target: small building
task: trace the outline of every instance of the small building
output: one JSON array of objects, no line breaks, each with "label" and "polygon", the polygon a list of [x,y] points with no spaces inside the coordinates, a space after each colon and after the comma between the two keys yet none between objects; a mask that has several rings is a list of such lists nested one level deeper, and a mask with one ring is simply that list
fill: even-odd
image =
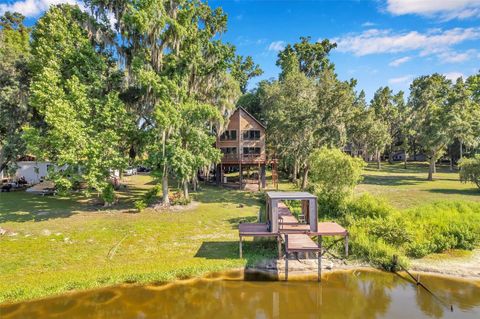
[{"label": "small building", "polygon": [[216,172],[216,178],[217,184],[226,183],[225,173],[233,170],[239,172],[239,177],[240,189],[244,183],[244,171],[252,169],[258,169],[258,181],[261,188],[265,188],[266,184],[266,167],[267,161],[265,137],[265,126],[243,108],[239,106],[230,117],[229,122],[223,131],[219,132],[216,142],[216,147],[220,149],[223,154],[221,162],[217,165]]},{"label": "small building", "polygon": [[9,178],[14,180],[18,180],[23,177],[29,185],[37,184],[45,180],[48,176],[49,171],[53,169],[57,169],[56,165],[48,161],[36,161],[35,157],[29,156],[24,156],[19,158],[15,164],[16,165],[16,169],[12,176],[8,176],[5,171],[0,172],[0,178]]}]

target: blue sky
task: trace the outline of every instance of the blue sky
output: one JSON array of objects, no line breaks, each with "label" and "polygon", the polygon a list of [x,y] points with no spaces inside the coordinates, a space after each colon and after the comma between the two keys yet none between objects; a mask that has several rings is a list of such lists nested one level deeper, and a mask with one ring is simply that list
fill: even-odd
[{"label": "blue sky", "polygon": [[[353,77],[358,80],[358,89],[364,89],[369,100],[378,87],[388,85],[395,90],[408,90],[409,84],[414,77],[437,72],[442,73],[453,79],[459,76],[467,76],[477,72],[480,68],[480,0],[363,0],[325,1],[225,0],[210,0],[210,5],[214,7],[221,6],[229,16],[228,31],[222,36],[224,40],[236,45],[238,53],[244,55],[251,55],[264,71],[263,75],[250,82],[250,89],[261,79],[277,78],[279,71],[275,64],[278,51],[287,43],[294,43],[302,36],[310,36],[314,41],[328,37],[339,45],[331,54],[331,59],[336,65],[336,71],[341,79],[347,80]],[[0,12],[15,8],[29,17],[29,21],[33,22],[49,5],[62,2],[76,2],[76,0],[21,0],[19,1],[0,1]]]}]

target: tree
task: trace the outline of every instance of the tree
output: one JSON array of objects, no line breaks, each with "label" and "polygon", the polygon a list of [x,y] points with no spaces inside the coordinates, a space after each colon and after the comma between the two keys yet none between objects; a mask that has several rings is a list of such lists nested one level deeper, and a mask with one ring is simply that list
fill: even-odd
[{"label": "tree", "polygon": [[235,57],[232,65],[232,69],[231,73],[234,78],[238,81],[242,94],[247,93],[247,84],[250,79],[254,77],[262,75],[263,71],[258,64],[255,64],[252,58],[248,55],[245,59],[239,55]]},{"label": "tree", "polygon": [[[206,163],[193,154],[196,143],[203,145],[203,154],[209,154],[208,159],[213,161],[217,158],[213,143],[209,144],[210,138],[205,138],[206,130],[213,131],[213,127],[220,128],[224,121],[216,116],[203,118],[204,122],[190,119],[183,110],[195,111],[198,106],[205,110],[207,105],[214,108],[225,118],[231,113],[240,94],[239,80],[244,89],[249,78],[261,72],[251,58],[235,57],[235,47],[217,40],[218,36],[225,31],[227,19],[221,8],[213,9],[203,2],[196,0],[168,1],[159,0],[147,1],[117,1],[91,0],[87,2],[94,13],[103,21],[108,21],[108,15],[113,14],[117,22],[114,27],[118,35],[119,41],[117,52],[125,62],[127,79],[130,85],[129,91],[136,93],[135,106],[139,108],[143,124],[141,128],[144,132],[149,160],[157,176],[161,179],[163,203],[168,206],[168,181],[170,174],[183,182],[185,194],[188,194],[187,180],[192,177],[197,162]],[[197,141],[192,141],[187,132],[196,132]]]},{"label": "tree", "polygon": [[[393,157],[395,149],[395,145],[398,141],[400,132],[399,109],[404,102],[403,99],[403,92],[396,95],[394,95],[391,89],[388,86],[379,88],[375,93],[370,105],[370,107],[374,110],[376,118],[381,121],[387,128],[388,133],[390,137],[387,147],[389,156],[389,163],[393,163]],[[382,147],[383,152],[384,147]]]},{"label": "tree", "polygon": [[354,188],[362,179],[362,170],[365,165],[364,161],[358,158],[354,158],[337,149],[332,149],[323,147],[313,151],[310,155],[309,161],[311,172],[310,180],[315,192],[318,196],[321,209],[330,213],[338,214],[344,201],[352,192]]},{"label": "tree", "polygon": [[422,76],[415,79],[410,87],[410,92],[409,102],[412,113],[412,127],[415,133],[415,138],[425,151],[430,163],[429,167],[428,180],[432,180],[435,169],[435,163],[443,154],[445,148],[451,140],[451,135],[449,129],[449,119],[450,113],[448,99],[451,82],[442,75],[436,73],[429,76]]},{"label": "tree", "polygon": [[121,149],[122,142],[134,124],[116,91],[111,90],[112,82],[118,81],[116,65],[108,53],[103,51],[101,44],[94,41],[83,26],[84,23],[96,23],[76,6],[60,5],[51,8],[37,23],[32,33],[32,65],[33,77],[31,87],[31,105],[45,118],[45,125],[41,127],[27,127],[24,137],[33,153],[38,157],[52,161],[61,169],[52,175],[57,187],[65,190],[74,186],[77,181],[84,181],[91,188],[100,192],[106,204],[112,204],[114,197],[110,176],[113,169],[122,170],[126,165],[126,159]]},{"label": "tree", "polygon": [[18,13],[14,13],[6,12],[0,19],[0,85],[1,89],[0,94],[0,172],[14,164],[18,156],[24,155],[25,149],[25,144],[21,137],[23,132],[22,127],[27,123],[34,120],[34,115],[28,105],[28,101],[30,78],[30,73],[28,65],[30,58],[30,48],[29,39],[31,30],[23,25],[24,17]]},{"label": "tree", "polygon": [[371,110],[369,110],[370,112],[366,119],[367,125],[365,126],[369,127],[368,135],[367,149],[375,154],[375,156],[377,163],[377,168],[381,170],[381,155],[387,145],[391,144],[392,137],[389,133],[388,126],[382,119],[378,118],[376,114]]},{"label": "tree", "polygon": [[470,182],[474,183],[480,190],[480,155],[477,154],[474,158],[464,158],[460,161],[459,165],[460,169],[460,180],[465,183]]},{"label": "tree", "polygon": [[300,71],[310,78],[318,78],[323,70],[326,68],[331,67],[331,63],[328,57],[329,52],[337,46],[335,43],[331,43],[327,38],[319,42],[310,43],[311,37],[301,37],[299,42],[292,45],[288,44],[285,49],[279,52],[276,65],[280,67],[283,72],[279,75],[281,80],[285,75],[291,71]]}]

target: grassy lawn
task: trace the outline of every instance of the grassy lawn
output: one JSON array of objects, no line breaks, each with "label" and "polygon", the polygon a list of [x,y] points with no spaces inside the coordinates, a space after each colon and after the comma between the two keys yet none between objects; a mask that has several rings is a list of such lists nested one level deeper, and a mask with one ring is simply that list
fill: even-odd
[{"label": "grassy lawn", "polygon": [[87,288],[131,281],[148,282],[171,280],[176,277],[186,277],[229,268],[240,267],[262,258],[272,256],[275,250],[268,241],[245,246],[245,259],[238,259],[238,240],[237,225],[240,220],[255,221],[260,207],[259,194],[228,190],[208,186],[193,196],[200,204],[189,211],[175,212],[156,212],[150,209],[140,213],[120,209],[131,206],[128,202],[151,187],[150,178],[146,176],[131,177],[129,188],[121,193],[122,198],[117,210],[106,210],[83,197],[64,198],[56,197],[44,197],[22,193],[0,193],[0,225],[11,233],[0,237],[0,302],[34,298],[80,288]]},{"label": "grassy lawn", "polygon": [[383,164],[382,169],[378,170],[374,164],[369,165],[365,170],[363,182],[356,189],[356,194],[360,194],[363,192],[368,192],[376,196],[382,197],[388,200],[391,204],[400,209],[407,208],[443,200],[457,200],[480,201],[480,191],[475,185],[470,183],[466,184],[460,182],[459,179],[458,171],[450,171],[447,166],[442,166],[438,167],[437,172],[434,176],[434,181],[427,181],[427,174],[428,168],[427,164],[417,163],[409,163],[406,170],[403,168],[403,164],[398,163],[393,165]]},{"label": "grassy lawn", "polygon": [[[43,197],[22,192],[0,193],[0,226],[9,233],[0,237],[0,302],[35,298],[76,289],[90,288],[125,282],[150,282],[171,280],[175,278],[199,275],[204,273],[253,264],[261,259],[275,256],[275,243],[259,241],[245,245],[244,259],[238,259],[238,237],[237,228],[240,221],[256,221],[262,202],[262,194],[205,186],[193,196],[198,204],[189,210],[173,212],[158,212],[148,209],[140,213],[132,212],[133,200],[142,194],[153,185],[150,176],[138,175],[127,179],[127,187],[119,192],[120,202],[112,209],[105,209],[94,199],[75,195],[69,198],[55,197]],[[426,181],[427,165],[413,164],[406,170],[399,164],[391,165],[385,164],[380,171],[371,166],[366,168],[364,181],[356,188],[356,194],[367,192],[383,197],[397,207],[403,209],[441,200],[469,200],[480,201],[480,193],[473,185],[459,183],[457,172],[451,172],[445,167],[440,168],[433,182]],[[293,184],[282,181],[279,190],[294,190]]]}]

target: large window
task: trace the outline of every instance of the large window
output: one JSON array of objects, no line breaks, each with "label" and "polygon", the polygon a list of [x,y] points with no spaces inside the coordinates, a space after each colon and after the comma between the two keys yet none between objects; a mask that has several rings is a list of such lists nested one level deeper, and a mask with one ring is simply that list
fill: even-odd
[{"label": "large window", "polygon": [[228,130],[226,131],[220,135],[220,139],[221,141],[230,140],[236,140],[237,138],[237,131],[235,130]]},{"label": "large window", "polygon": [[247,130],[243,131],[243,139],[246,140],[259,140],[260,138],[260,131],[258,130]]},{"label": "large window", "polygon": [[221,152],[224,154],[228,155],[233,154],[237,154],[237,148],[235,147],[227,147],[225,148],[221,148]]},{"label": "large window", "polygon": [[260,147],[245,147],[244,146],[243,151],[244,156],[253,155],[260,155],[261,151]]}]

